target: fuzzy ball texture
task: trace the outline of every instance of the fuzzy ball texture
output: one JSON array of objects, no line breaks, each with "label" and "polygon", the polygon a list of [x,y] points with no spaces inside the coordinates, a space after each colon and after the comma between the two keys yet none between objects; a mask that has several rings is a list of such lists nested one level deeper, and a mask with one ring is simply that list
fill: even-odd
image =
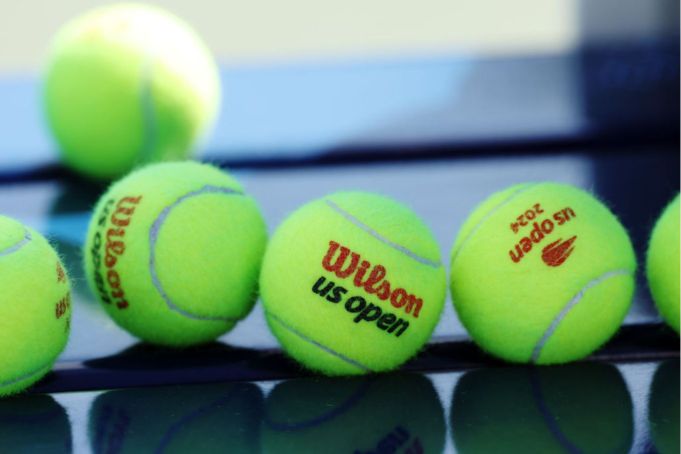
[{"label": "fuzzy ball texture", "polygon": [[660,313],[666,322],[678,333],[680,328],[680,309],[681,305],[680,296],[680,238],[681,232],[679,195],[668,205],[660,217],[653,230],[647,255],[646,272],[649,285],[652,295]]},{"label": "fuzzy ball texture", "polygon": [[162,9],[150,5],[122,3],[98,8],[67,23],[59,32],[50,51],[44,78],[44,105],[47,119],[66,164],[77,171],[94,178],[109,179],[123,175],[137,164],[186,158],[214,122],[219,107],[221,90],[218,69],[209,51],[198,35],[183,21]]},{"label": "fuzzy ball texture", "polygon": [[540,368],[515,367],[499,369],[481,369],[468,372],[458,381],[453,396],[450,426],[457,451],[461,454],[502,452],[511,454],[578,453],[625,454],[631,452],[634,430],[632,403],[625,383],[618,369],[607,363],[582,363]]},{"label": "fuzzy ball texture", "polygon": [[394,369],[412,357],[428,340],[442,312],[446,289],[446,273],[440,261],[439,247],[425,224],[408,208],[383,196],[358,192],[341,192],[310,202],[292,214],[276,231],[266,252],[260,280],[260,287],[269,326],[287,353],[308,368],[331,375],[350,375]]},{"label": "fuzzy ball texture", "polygon": [[71,433],[71,426],[65,409],[60,405],[50,395],[22,395],[0,400],[0,452],[5,453],[73,453],[73,445]]},{"label": "fuzzy ball texture", "polygon": [[410,453],[439,454],[443,452],[446,430],[442,406],[432,383],[423,375],[399,374],[385,374],[380,376],[340,378],[312,378],[292,380],[278,384],[268,396],[265,407],[262,435],[264,453]]},{"label": "fuzzy ball texture", "polygon": [[680,364],[678,359],[661,363],[654,375],[649,396],[648,415],[650,436],[657,451],[662,454],[678,454],[680,450],[680,394],[679,390],[680,374]]},{"label": "fuzzy ball texture", "polygon": [[83,253],[86,275],[92,289],[116,323],[137,337],[152,343],[171,346],[183,346],[208,342],[229,330],[250,312],[256,298],[257,279],[267,237],[265,225],[255,201],[244,193],[240,184],[231,176],[212,166],[192,162],[155,164],[141,169],[114,184],[99,200],[91,221]]},{"label": "fuzzy ball texture", "polygon": [[511,362],[547,364],[568,362],[587,356],[609,339],[618,329],[630,306],[635,284],[636,259],[628,234],[613,214],[589,193],[571,186],[552,183],[529,183],[514,186],[494,194],[476,208],[461,228],[451,253],[451,287],[454,304],[460,319],[473,339],[487,352]]},{"label": "fuzzy ball texture", "polygon": [[17,393],[32,385],[48,373],[59,354],[63,351],[69,337],[71,309],[70,283],[66,272],[57,254],[42,235],[12,219],[0,215],[0,286],[3,296],[0,305],[0,396]]}]

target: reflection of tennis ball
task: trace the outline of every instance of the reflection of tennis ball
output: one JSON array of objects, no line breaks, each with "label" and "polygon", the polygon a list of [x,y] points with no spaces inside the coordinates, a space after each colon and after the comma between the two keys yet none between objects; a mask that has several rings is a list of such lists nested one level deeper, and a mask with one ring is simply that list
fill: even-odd
[{"label": "reflection of tennis ball", "polygon": [[72,452],[72,446],[71,429],[66,411],[52,397],[45,395],[27,395],[18,397],[14,397],[0,401],[0,452],[7,453],[68,453]]},{"label": "reflection of tennis ball", "polygon": [[14,393],[22,390],[36,382],[50,371],[55,360],[65,347],[69,334],[71,310],[70,285],[65,271],[55,252],[42,235],[9,218],[0,216],[0,284],[3,302],[0,306],[0,396]]},{"label": "reflection of tennis ball", "polygon": [[156,7],[137,4],[118,4],[97,9],[77,18],[65,26],[56,37],[49,60],[45,78],[44,97],[47,118],[68,165],[85,174],[99,178],[111,178],[124,174],[138,163],[185,158],[199,137],[212,123],[219,105],[220,91],[218,71],[210,53],[196,33],[178,18]]},{"label": "reflection of tennis ball", "polygon": [[89,419],[89,437],[92,451],[97,452],[125,454],[130,453],[163,453],[212,452],[247,453],[260,452],[259,434],[262,415],[263,398],[260,389],[252,384],[220,384],[207,385],[119,390],[107,392],[97,397],[91,409]]},{"label": "reflection of tennis ball", "polygon": [[647,262],[647,275],[649,286],[656,304],[661,314],[668,324],[678,333],[680,328],[680,234],[681,236],[679,195],[667,206],[653,230],[648,251]]},{"label": "reflection of tennis ball", "polygon": [[472,337],[485,350],[508,361],[547,364],[565,362],[581,358],[593,352],[614,334],[625,317],[633,296],[636,261],[629,237],[614,215],[602,204],[588,193],[570,186],[551,183],[517,185],[492,195],[476,209],[464,224],[453,247],[451,257],[451,290],[458,315]]},{"label": "reflection of tennis ball", "polygon": [[84,251],[85,268],[89,283],[107,311],[120,326],[144,340],[157,344],[181,346],[211,341],[228,330],[249,313],[255,300],[257,277],[266,239],[265,225],[254,200],[245,195],[240,185],[230,176],[214,167],[191,162],[157,164],[138,170],[112,186],[100,200],[91,221]]},{"label": "reflection of tennis ball", "polygon": [[441,453],[444,447],[445,427],[442,406],[430,381],[424,375],[394,374],[359,378],[316,378],[292,380],[278,384],[268,397],[266,403],[263,430],[263,451],[267,453],[357,453],[362,452]]},{"label": "reflection of tennis ball", "polygon": [[393,369],[414,355],[428,340],[441,314],[446,290],[445,272],[440,262],[439,248],[425,224],[406,207],[382,196],[357,192],[346,192],[332,195],[309,203],[290,216],[275,233],[265,255],[260,281],[260,286],[269,325],[286,351],[305,366],[331,375],[354,374]]},{"label": "reflection of tennis ball", "polygon": [[680,377],[678,360],[670,360],[660,365],[655,374],[651,388],[648,415],[650,426],[650,432],[654,445],[661,454],[680,453],[679,384]]},{"label": "reflection of tennis ball", "polygon": [[628,453],[633,439],[632,403],[625,384],[618,370],[610,365],[599,363],[581,363],[543,368],[525,368],[481,369],[466,373],[457,383],[452,402],[451,427],[457,451],[462,454],[496,452],[529,454],[534,453]]}]

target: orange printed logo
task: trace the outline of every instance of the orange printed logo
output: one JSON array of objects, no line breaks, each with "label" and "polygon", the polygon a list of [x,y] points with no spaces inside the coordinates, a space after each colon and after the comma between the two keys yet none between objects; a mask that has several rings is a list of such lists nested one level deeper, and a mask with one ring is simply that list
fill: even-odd
[{"label": "orange printed logo", "polygon": [[386,268],[380,264],[372,265],[368,260],[362,260],[360,255],[335,241],[330,241],[328,250],[322,261],[322,265],[325,270],[334,273],[338,278],[345,279],[353,276],[351,283],[356,287],[362,289],[367,293],[375,295],[379,299],[384,301],[389,300],[392,306],[396,308],[400,308],[417,319],[423,304],[423,299],[409,292],[405,289],[396,286],[386,278],[387,274]]},{"label": "orange printed logo", "polygon": [[574,249],[573,244],[578,237],[574,236],[565,241],[559,239],[544,247],[542,251],[542,260],[549,266],[556,267],[564,263],[571,254]]},{"label": "orange printed logo", "polygon": [[541,258],[546,265],[552,267],[560,266],[567,260],[574,250],[575,235],[565,241],[561,238],[552,241],[544,247],[543,243],[548,242],[548,238],[556,236],[565,225],[572,222],[577,216],[573,208],[568,206],[557,211],[545,213],[541,203],[535,203],[513,222],[510,225],[517,241],[509,251],[509,257],[513,263],[519,263],[541,246]]},{"label": "orange printed logo", "polygon": [[59,262],[57,262],[56,265],[57,281],[58,283],[62,283],[66,281],[65,271]]}]

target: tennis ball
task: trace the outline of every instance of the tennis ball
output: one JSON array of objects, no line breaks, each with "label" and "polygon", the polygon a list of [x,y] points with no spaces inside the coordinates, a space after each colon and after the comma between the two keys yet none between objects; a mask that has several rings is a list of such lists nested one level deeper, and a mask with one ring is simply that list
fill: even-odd
[{"label": "tennis ball", "polygon": [[7,453],[73,453],[72,446],[71,428],[65,409],[50,396],[46,395],[24,395],[14,396],[0,401],[0,452]]},{"label": "tennis ball", "polygon": [[98,179],[110,179],[123,175],[140,163],[183,159],[189,155],[199,139],[213,123],[220,104],[220,86],[218,70],[208,49],[195,32],[183,21],[158,7],[140,4],[123,3],[95,9],[67,23],[58,33],[51,48],[44,77],[44,106],[48,123],[61,151],[64,162],[74,170]]},{"label": "tennis ball", "polygon": [[528,183],[514,186],[493,195],[476,208],[461,228],[451,253],[451,287],[454,304],[460,319],[473,339],[487,352],[511,362],[546,364],[569,362],[587,356],[609,339],[618,329],[630,306],[634,289],[635,255],[628,235],[617,219],[603,204],[586,192],[571,186],[553,183]]},{"label": "tennis ball", "polygon": [[648,250],[646,267],[646,271],[649,285],[654,300],[664,320],[678,333],[680,328],[680,309],[681,305],[680,298],[680,238],[681,232],[679,206],[679,195],[666,207],[653,230]]},{"label": "tennis ball", "polygon": [[679,382],[680,377],[679,370],[679,359],[663,362],[658,368],[653,378],[649,399],[648,416],[650,428],[650,434],[654,445],[658,452],[662,454],[680,453]]},{"label": "tennis ball", "polygon": [[428,228],[412,211],[395,201],[378,195],[358,192],[341,192],[310,202],[292,214],[276,231],[266,252],[260,279],[260,289],[269,326],[287,353],[308,368],[332,375],[346,375],[389,370],[399,366],[415,354],[429,339],[442,311],[446,289],[446,275],[440,260],[439,248]]},{"label": "tennis ball", "polygon": [[229,175],[212,166],[191,162],[154,164],[136,171],[114,184],[100,199],[90,223],[84,251],[85,273],[91,288],[115,322],[134,335],[148,342],[170,346],[184,346],[208,342],[229,330],[249,313],[255,301],[257,278],[266,240],[265,225],[255,201],[244,193],[239,183]]},{"label": "tennis ball", "polygon": [[520,367],[481,369],[468,372],[458,381],[453,395],[450,426],[457,451],[462,454],[496,452],[529,454],[536,453],[628,453],[633,443],[633,419],[632,402],[625,383],[619,371],[610,364],[583,363],[537,368]]},{"label": "tennis ball", "polygon": [[147,388],[109,391],[96,397],[89,414],[88,433],[92,452],[100,453],[185,453],[190,452],[205,453],[260,453],[260,430],[263,407],[263,397],[259,387],[249,383],[239,383]]},{"label": "tennis ball", "polygon": [[311,378],[292,380],[280,383],[275,387],[266,400],[262,434],[263,453],[397,453],[443,453],[446,430],[442,406],[430,380],[424,376],[408,374],[387,374],[378,376],[334,378]]},{"label": "tennis ball", "polygon": [[42,235],[12,219],[0,215],[0,287],[2,291],[2,302],[0,306],[0,396],[10,395],[23,390],[39,380],[51,370],[53,364],[66,345],[70,327],[71,303],[69,279],[57,254]]}]

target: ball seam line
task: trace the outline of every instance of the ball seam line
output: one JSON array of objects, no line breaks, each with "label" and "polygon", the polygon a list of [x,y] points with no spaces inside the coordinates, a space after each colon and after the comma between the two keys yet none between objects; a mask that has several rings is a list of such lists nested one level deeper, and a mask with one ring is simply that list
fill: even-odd
[{"label": "ball seam line", "polygon": [[30,231],[24,228],[24,236],[16,243],[3,250],[0,250],[0,257],[6,256],[12,254],[16,252],[32,241],[32,237]]},{"label": "ball seam line", "polygon": [[51,362],[49,363],[20,376],[0,383],[0,389],[16,384],[23,381],[28,380],[42,373],[46,369],[50,368]]},{"label": "ball seam line", "polygon": [[243,196],[243,192],[234,189],[209,185],[206,185],[197,190],[189,192],[181,196],[171,204],[165,207],[153,223],[149,234],[150,252],[149,267],[152,283],[170,310],[175,312],[187,318],[199,321],[213,321],[229,323],[239,321],[239,317],[227,317],[205,316],[194,314],[183,309],[174,304],[161,283],[156,268],[156,257],[155,250],[160,230],[167,219],[171,211],[180,204],[193,197],[208,194],[215,194],[236,195]]},{"label": "ball seam line", "polygon": [[532,353],[531,362],[535,364],[538,360],[543,348],[555,332],[562,321],[568,314],[583,298],[587,291],[604,281],[610,278],[623,275],[630,275],[634,274],[631,270],[621,269],[607,272],[593,279],[580,289],[574,297],[568,301],[568,302],[553,320],[541,338],[535,346]]},{"label": "ball seam line", "polygon": [[151,162],[151,153],[157,141],[157,127],[153,104],[153,97],[151,84],[152,78],[152,64],[150,55],[147,49],[143,58],[141,73],[142,71],[140,97],[140,104],[142,116],[143,128],[143,141],[142,148],[139,155],[141,163]]},{"label": "ball seam line", "polygon": [[328,353],[332,356],[338,359],[365,371],[368,372],[374,372],[373,370],[363,364],[344,355],[336,351],[305,335],[293,327],[271,312],[265,311],[268,317],[279,323],[283,327],[300,338],[302,340]]},{"label": "ball seam line", "polygon": [[394,242],[383,236],[378,232],[367,225],[339,206],[334,202],[327,199],[325,201],[328,206],[357,227],[361,229],[388,246],[404,254],[414,260],[424,265],[434,268],[439,268],[442,264],[438,261],[433,261],[419,255],[407,248],[399,244]]},{"label": "ball seam line", "polygon": [[539,185],[539,183],[532,183],[521,188],[511,194],[505,199],[488,211],[478,223],[473,227],[462,241],[456,252],[452,257],[450,261],[450,267],[451,267],[468,241],[482,226],[488,219],[500,209],[512,201],[518,196]]}]

